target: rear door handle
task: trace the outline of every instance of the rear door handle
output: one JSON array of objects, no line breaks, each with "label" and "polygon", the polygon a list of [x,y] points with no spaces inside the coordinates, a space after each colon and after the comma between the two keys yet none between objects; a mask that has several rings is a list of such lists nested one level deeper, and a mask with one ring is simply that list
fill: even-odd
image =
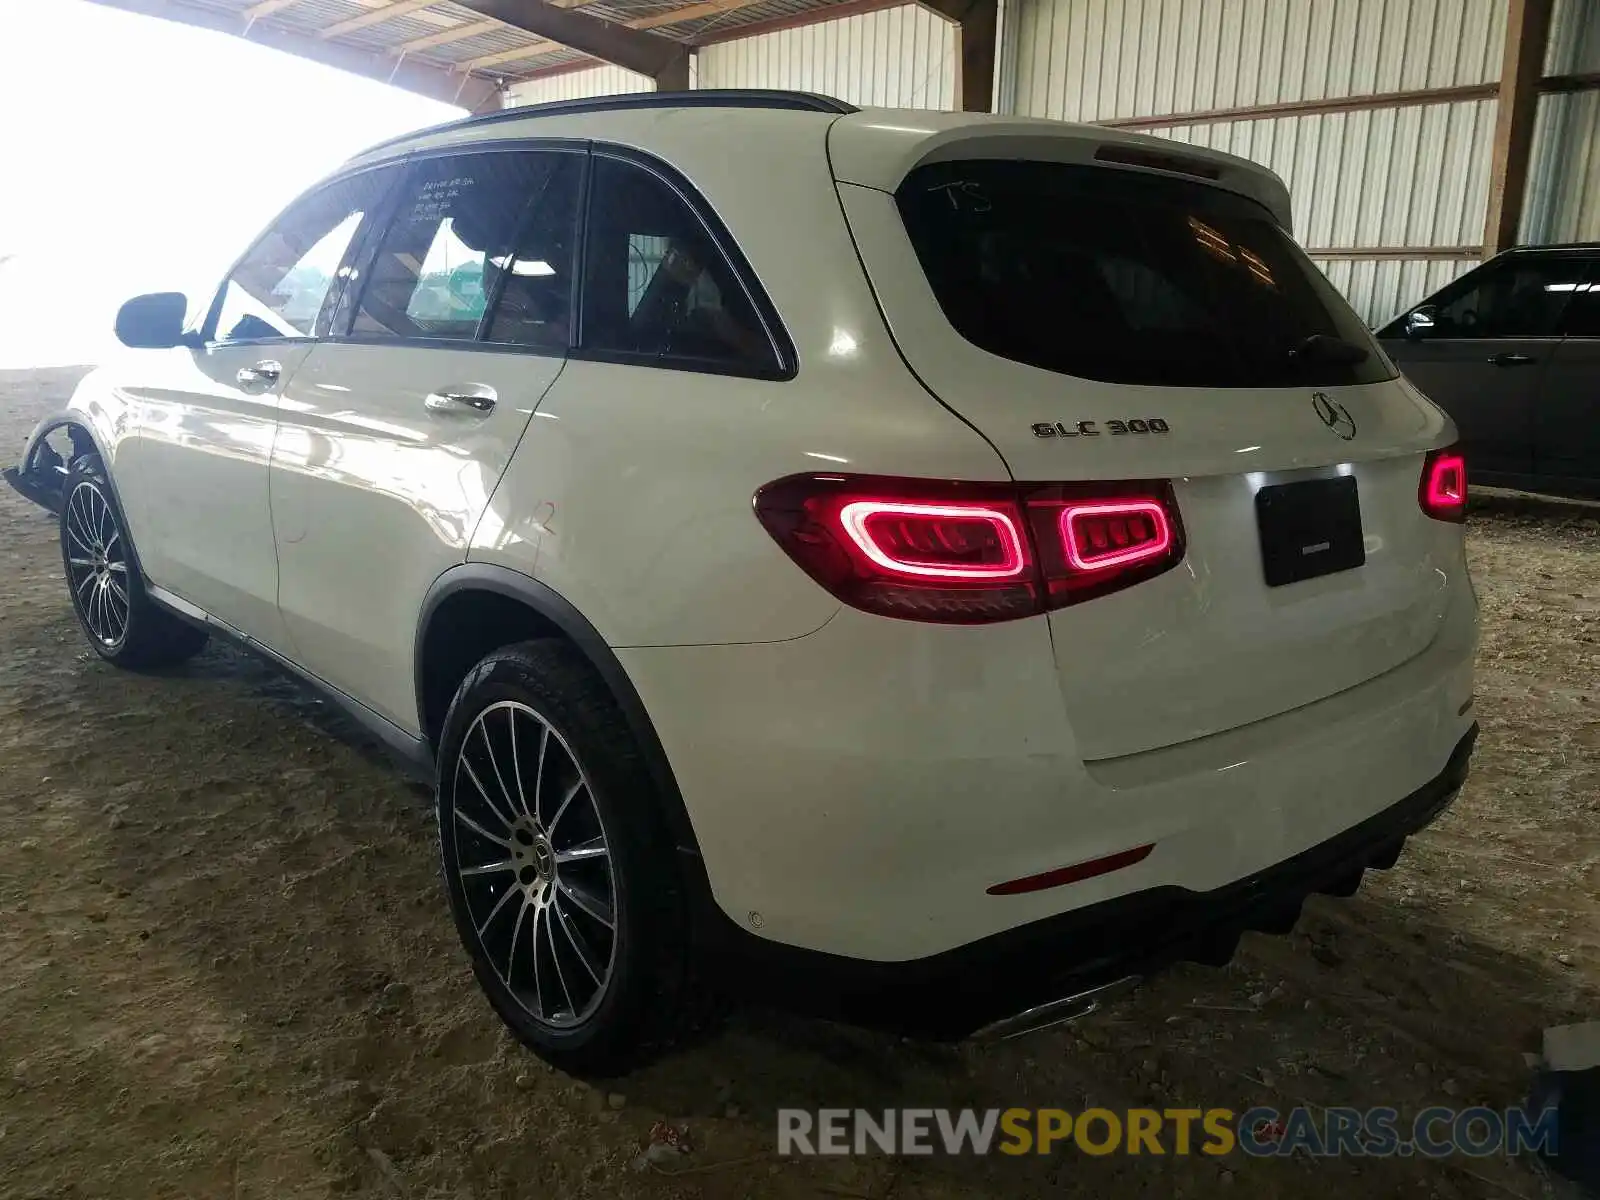
[{"label": "rear door handle", "polygon": [[261,360],[252,365],[241,368],[236,372],[236,381],[241,390],[251,394],[259,394],[268,391],[278,383],[282,369],[281,364],[272,360]]},{"label": "rear door handle", "polygon": [[493,388],[479,385],[469,385],[462,387],[442,388],[427,395],[424,399],[424,406],[430,412],[444,414],[488,414],[495,408],[496,394]]},{"label": "rear door handle", "polygon": [[1490,364],[1502,367],[1533,365],[1537,360],[1533,357],[1526,354],[1503,352],[1487,358]]}]

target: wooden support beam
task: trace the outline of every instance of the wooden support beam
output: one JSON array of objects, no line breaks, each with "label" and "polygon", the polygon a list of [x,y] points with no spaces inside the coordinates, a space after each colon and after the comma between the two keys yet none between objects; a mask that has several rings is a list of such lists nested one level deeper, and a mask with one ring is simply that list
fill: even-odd
[{"label": "wooden support beam", "polygon": [[538,40],[519,47],[482,56],[457,64],[455,69],[465,71],[474,70],[522,60],[565,48],[560,43],[548,40]]},{"label": "wooden support beam", "polygon": [[497,111],[505,107],[506,96],[502,90],[495,88],[481,101],[471,109],[471,113],[475,116]]},{"label": "wooden support beam", "polygon": [[1553,0],[1509,0],[1504,57],[1498,93],[1498,108],[1493,145],[1484,250],[1487,257],[1515,245],[1522,216],[1543,64],[1546,52]]},{"label": "wooden support beam", "polygon": [[1305,253],[1314,259],[1327,259],[1369,261],[1466,261],[1476,260],[1483,256],[1483,248],[1478,245],[1464,246],[1379,246],[1357,247],[1308,247]]},{"label": "wooden support beam", "polygon": [[1539,86],[1541,94],[1561,94],[1600,89],[1600,71],[1565,75],[1547,76],[1541,80]]},{"label": "wooden support beam", "polygon": [[397,55],[409,54],[421,50],[464,40],[500,29],[501,23],[490,18],[475,22],[468,22],[402,43],[391,48],[390,53]]},{"label": "wooden support beam", "polygon": [[258,2],[243,10],[242,16],[250,20],[257,19],[288,7],[298,2],[298,0],[258,0]]},{"label": "wooden support beam", "polygon": [[702,47],[792,29],[903,6],[909,0],[843,0],[821,7],[802,10],[801,12],[735,26],[723,26],[693,37],[693,46]]},{"label": "wooden support beam", "polygon": [[482,14],[596,58],[654,78],[663,72],[677,69],[674,65],[684,52],[683,46],[666,38],[593,17],[574,9],[560,8],[543,0],[457,0],[464,6]]},{"label": "wooden support beam", "polygon": [[[626,27],[635,30],[645,30],[721,14],[753,6],[767,0],[702,0],[681,8],[664,10],[625,22]],[[558,42],[545,40],[523,48],[483,56],[459,65],[458,69],[487,67],[522,60],[565,47]],[[687,50],[672,60],[654,76],[658,90],[688,90],[689,54]],[[530,77],[535,78],[593,68],[595,61],[581,61],[533,72]],[[557,0],[557,7],[571,9],[598,2],[598,0]],[[905,0],[888,0],[892,3],[901,3]]]},{"label": "wooden support beam", "polygon": [[987,112],[992,110],[998,36],[998,0],[920,0],[925,7],[958,25],[958,53],[957,107],[968,112]]},{"label": "wooden support beam", "polygon": [[346,19],[318,30],[317,36],[325,40],[350,32],[389,21],[438,2],[438,0],[398,0],[392,3]]},{"label": "wooden support beam", "polygon": [[1362,111],[1486,100],[1496,96],[1498,88],[1495,83],[1486,83],[1411,90],[1399,92],[1353,95],[1321,99],[1289,101],[1160,115],[1110,119],[1094,123],[1110,128],[1141,130],[1268,119],[1281,117]]},{"label": "wooden support beam", "polygon": [[252,25],[238,15],[171,0],[94,0],[104,6],[215,31],[243,38],[248,27],[250,42],[370,78],[472,111],[498,90],[492,81],[414,62],[397,61],[391,56],[333,44],[322,39],[279,29],[258,21]]},{"label": "wooden support beam", "polygon": [[692,52],[687,46],[679,46],[674,57],[660,70],[653,77],[657,91],[690,91],[690,67]]},{"label": "wooden support beam", "polygon": [[666,10],[628,21],[627,25],[633,29],[647,29],[676,24],[709,16],[713,16],[753,6],[766,0],[704,0],[684,7]]}]

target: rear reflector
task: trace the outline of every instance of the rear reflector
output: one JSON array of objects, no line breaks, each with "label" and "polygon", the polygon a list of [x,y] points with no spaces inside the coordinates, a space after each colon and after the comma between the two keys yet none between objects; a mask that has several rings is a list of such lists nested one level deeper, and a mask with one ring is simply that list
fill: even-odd
[{"label": "rear reflector", "polygon": [[1112,872],[1142,862],[1153,850],[1153,844],[1146,844],[1103,857],[991,886],[986,890],[989,895],[1014,895],[1044,890],[1084,880]]},{"label": "rear reflector", "polygon": [[756,513],[768,532],[804,571],[842,601],[866,611],[907,619],[947,623],[983,623],[1034,615],[1126,587],[1167,570],[1182,558],[1181,526],[1170,486],[1165,481],[1064,484],[993,484],[842,475],[790,476],[762,488],[754,498]]},{"label": "rear reflector", "polygon": [[1456,447],[1449,447],[1429,452],[1425,459],[1419,489],[1419,502],[1424,513],[1437,520],[1458,523],[1464,522],[1467,502],[1467,475],[1465,458]]}]

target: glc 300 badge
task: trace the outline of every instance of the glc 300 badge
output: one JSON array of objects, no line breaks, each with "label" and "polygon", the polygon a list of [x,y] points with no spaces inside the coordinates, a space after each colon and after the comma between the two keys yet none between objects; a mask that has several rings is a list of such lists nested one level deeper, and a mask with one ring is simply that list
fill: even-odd
[{"label": "glc 300 badge", "polygon": [[1085,420],[1074,423],[1054,422],[1034,423],[1031,428],[1035,436],[1041,438],[1095,436],[1105,433],[1113,435],[1144,434],[1165,434],[1170,432],[1170,426],[1164,418],[1144,418],[1114,419],[1105,421],[1106,430],[1098,428],[1099,422],[1095,420]]}]

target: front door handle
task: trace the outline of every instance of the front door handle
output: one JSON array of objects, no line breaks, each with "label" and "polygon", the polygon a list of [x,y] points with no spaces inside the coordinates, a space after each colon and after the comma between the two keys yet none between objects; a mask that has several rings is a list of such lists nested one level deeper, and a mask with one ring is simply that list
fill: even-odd
[{"label": "front door handle", "polygon": [[1504,352],[1488,357],[1488,363],[1501,367],[1506,367],[1532,365],[1536,362],[1535,358],[1526,354]]},{"label": "front door handle", "polygon": [[270,390],[279,382],[282,369],[281,364],[272,360],[262,360],[250,366],[240,368],[236,374],[236,381],[241,390],[251,394],[259,394]]},{"label": "front door handle", "polygon": [[496,402],[496,394],[493,388],[480,386],[440,389],[427,395],[424,399],[424,406],[429,412],[445,414],[469,414],[486,415],[494,409]]}]

